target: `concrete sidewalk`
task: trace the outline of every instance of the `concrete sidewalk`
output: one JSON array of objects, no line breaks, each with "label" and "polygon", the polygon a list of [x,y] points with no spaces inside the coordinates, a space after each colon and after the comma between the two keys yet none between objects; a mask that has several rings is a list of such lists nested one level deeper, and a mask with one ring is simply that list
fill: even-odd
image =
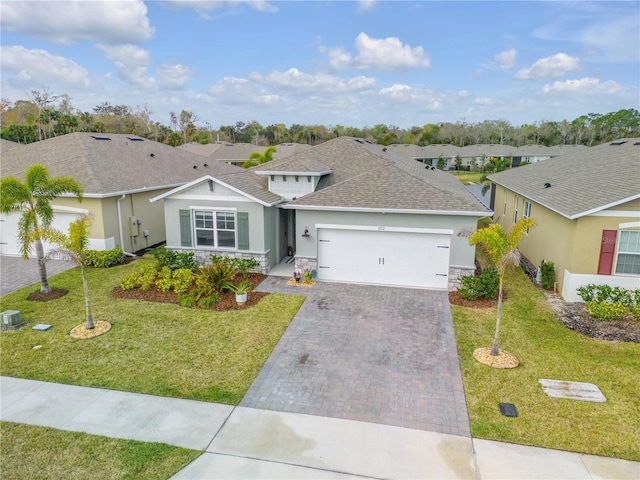
[{"label": "concrete sidewalk", "polygon": [[0,377],[0,418],[4,420],[121,438],[160,442],[203,451],[203,455],[175,475],[175,479],[244,479],[248,478],[299,479],[386,478],[409,479],[598,479],[637,480],[640,476],[640,463],[476,439],[466,437],[349,420],[232,406],[4,377]]}]

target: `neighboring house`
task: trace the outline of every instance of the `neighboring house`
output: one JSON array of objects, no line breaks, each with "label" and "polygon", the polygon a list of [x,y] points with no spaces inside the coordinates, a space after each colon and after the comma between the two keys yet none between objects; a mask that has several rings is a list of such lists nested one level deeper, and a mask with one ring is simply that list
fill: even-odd
[{"label": "neighboring house", "polygon": [[515,147],[509,145],[489,144],[478,144],[461,147],[448,144],[435,144],[424,146],[419,146],[411,144],[394,144],[388,146],[389,151],[424,163],[436,167],[441,160],[444,164],[443,169],[448,170],[456,167],[456,160],[459,159],[461,166],[467,168],[480,169],[489,162],[489,158],[510,159],[513,167],[519,166],[522,162],[533,163],[566,154],[585,150],[591,148],[583,145],[565,145],[549,147],[542,145],[526,145]]},{"label": "neighboring house", "polygon": [[[267,147],[244,143],[235,143],[217,141],[209,144],[190,143],[179,146],[178,148],[207,157],[211,160],[221,162],[242,166],[249,158],[252,153],[257,152],[263,154]],[[303,151],[311,147],[311,145],[295,143],[283,143],[275,146],[276,150],[273,156],[274,159],[280,159],[295,153]]]},{"label": "neighboring house", "polygon": [[387,148],[351,137],[339,137],[301,152],[240,172],[223,175],[209,175],[153,198],[151,202],[164,201],[168,248],[180,251],[194,251],[199,260],[204,261],[212,254],[236,256],[252,256],[260,261],[264,272],[289,257],[289,251],[295,252],[295,262],[290,268],[315,270],[319,280],[369,283],[446,289],[455,288],[460,277],[474,272],[475,248],[469,245],[468,237],[476,228],[478,219],[492,214],[452,176],[412,160],[392,155]]},{"label": "neighboring house", "polygon": [[[208,163],[203,157],[166,145],[132,135],[88,133],[73,133],[13,148],[4,140],[1,145],[0,157],[2,177],[13,176],[24,182],[24,174],[29,165],[40,163],[47,167],[51,177],[72,176],[84,186],[84,200],[80,203],[73,197],[58,197],[52,203],[55,214],[53,226],[65,232],[69,223],[82,213],[91,213],[90,248],[100,250],[120,247],[130,254],[165,241],[164,213],[161,205],[149,203],[149,198],[200,177],[205,173],[222,174],[242,170],[230,165]],[[3,216],[0,226],[0,252],[4,255],[19,255],[19,247],[16,234],[19,214]]]},{"label": "neighboring house", "polygon": [[580,286],[589,283],[606,284],[628,288],[640,288],[640,138],[631,138],[583,149],[538,163],[490,175],[491,186],[490,205],[494,212],[494,220],[508,230],[522,216],[535,218],[537,226],[529,231],[520,242],[520,249],[524,256],[535,265],[539,266],[542,260],[554,262],[558,289],[567,301],[581,301],[575,290]]}]

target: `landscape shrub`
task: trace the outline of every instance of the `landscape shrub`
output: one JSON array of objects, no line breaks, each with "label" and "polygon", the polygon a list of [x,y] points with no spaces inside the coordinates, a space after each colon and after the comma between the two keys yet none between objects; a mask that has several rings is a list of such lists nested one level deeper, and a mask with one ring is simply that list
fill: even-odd
[{"label": "landscape shrub", "polygon": [[259,267],[260,263],[255,258],[251,257],[252,258],[233,259],[234,269],[239,272],[242,276],[244,280],[247,280],[249,273]]},{"label": "landscape shrub", "polygon": [[120,287],[124,290],[132,290],[136,288],[139,288],[144,291],[150,290],[155,281],[158,274],[156,269],[153,265],[147,264],[142,266],[137,270],[124,277],[120,283]]},{"label": "landscape shrub", "polygon": [[603,320],[617,320],[621,318],[626,314],[629,313],[629,308],[621,303],[615,303],[591,301],[586,303],[586,309],[589,314],[595,318]]},{"label": "landscape shrub", "polygon": [[633,314],[634,319],[640,321],[640,303],[636,303],[636,304],[634,307],[632,312]]},{"label": "landscape shrub", "polygon": [[176,294],[181,295],[187,292],[190,286],[192,285],[194,277],[192,270],[187,268],[180,268],[173,271],[172,273],[173,289]]},{"label": "landscape shrub", "polygon": [[113,248],[115,249],[101,251],[95,250],[87,250],[85,253],[85,265],[89,267],[102,268],[108,268],[123,263],[125,258],[124,251],[120,248]]},{"label": "landscape shrub", "polygon": [[541,285],[543,289],[547,290],[551,290],[554,288],[555,280],[555,270],[553,262],[548,262],[543,260],[540,267],[541,279]]},{"label": "landscape shrub", "polygon": [[640,302],[640,289],[633,290],[625,289],[618,287],[612,287],[608,285],[604,285],[588,284],[577,289],[578,293],[584,302],[594,302],[603,303],[601,302],[624,304],[629,310],[633,310]]},{"label": "landscape shrub", "polygon": [[163,266],[158,273],[155,283],[159,291],[164,292],[169,292],[173,285],[172,274],[171,269],[167,266]]},{"label": "landscape shrub", "polygon": [[461,285],[458,289],[460,296],[464,299],[472,301],[479,298],[492,299],[497,298],[499,287],[499,276],[497,270],[492,268],[483,269],[478,277],[472,275],[466,276],[461,278]]},{"label": "landscape shrub", "polygon": [[164,266],[168,267],[173,271],[182,268],[186,268],[194,270],[198,265],[193,252],[177,252],[169,250],[163,247],[159,247],[152,252],[152,254],[156,260],[158,269],[162,269]]}]

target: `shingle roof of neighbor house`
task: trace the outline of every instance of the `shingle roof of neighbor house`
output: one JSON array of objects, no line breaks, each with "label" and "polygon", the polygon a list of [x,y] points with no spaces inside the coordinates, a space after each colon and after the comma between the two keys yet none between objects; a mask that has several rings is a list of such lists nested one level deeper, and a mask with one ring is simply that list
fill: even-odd
[{"label": "shingle roof of neighbor house", "polygon": [[120,134],[102,134],[78,132],[41,141],[22,146],[18,149],[6,151],[3,142],[0,157],[2,177],[12,176],[22,179],[28,166],[37,163],[43,164],[48,168],[50,176],[72,176],[83,185],[87,197],[102,197],[147,190],[179,186],[207,174],[218,176],[241,172],[241,168],[219,162],[208,162],[203,157],[183,150],[132,135]]},{"label": "shingle roof of neighbor house", "polygon": [[[238,162],[248,160],[251,153],[255,152],[264,153],[267,147],[244,143],[239,143],[235,144],[230,142],[217,141],[207,144],[201,144],[193,142],[182,145],[177,148],[208,157],[213,160]],[[273,159],[278,159],[312,148],[310,145],[297,143],[283,143],[273,146],[277,149],[273,155]]]},{"label": "shingle roof of neighbor house", "polygon": [[301,165],[312,163],[327,167],[332,173],[322,176],[315,192],[287,203],[292,207],[330,209],[370,209],[452,213],[456,212],[487,216],[488,211],[461,183],[450,174],[437,170],[427,169],[421,162],[391,154],[385,147],[352,137],[338,137],[299,153],[252,168],[253,172],[270,172],[299,171]]},{"label": "shingle roof of neighbor house", "polygon": [[570,219],[576,218],[640,198],[640,138],[627,138],[570,153],[541,162],[497,173],[489,176],[489,180],[514,192],[519,195],[542,205]]}]

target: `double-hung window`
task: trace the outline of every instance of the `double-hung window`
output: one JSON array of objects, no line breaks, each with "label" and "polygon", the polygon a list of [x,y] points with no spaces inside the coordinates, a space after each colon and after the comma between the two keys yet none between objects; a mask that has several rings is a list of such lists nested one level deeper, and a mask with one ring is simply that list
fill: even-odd
[{"label": "double-hung window", "polygon": [[[524,199],[523,214],[523,218],[530,218],[531,216],[531,204],[529,201],[525,200]],[[529,229],[528,228],[526,232],[527,234],[529,233]]]},{"label": "double-hung window", "polygon": [[194,210],[194,222],[195,228],[196,246],[203,246],[229,248],[236,248],[236,222],[234,212],[218,212],[210,210]]},{"label": "double-hung window", "polygon": [[617,274],[623,274],[640,275],[640,231],[625,230],[621,230],[619,238],[617,257],[615,272]]}]

